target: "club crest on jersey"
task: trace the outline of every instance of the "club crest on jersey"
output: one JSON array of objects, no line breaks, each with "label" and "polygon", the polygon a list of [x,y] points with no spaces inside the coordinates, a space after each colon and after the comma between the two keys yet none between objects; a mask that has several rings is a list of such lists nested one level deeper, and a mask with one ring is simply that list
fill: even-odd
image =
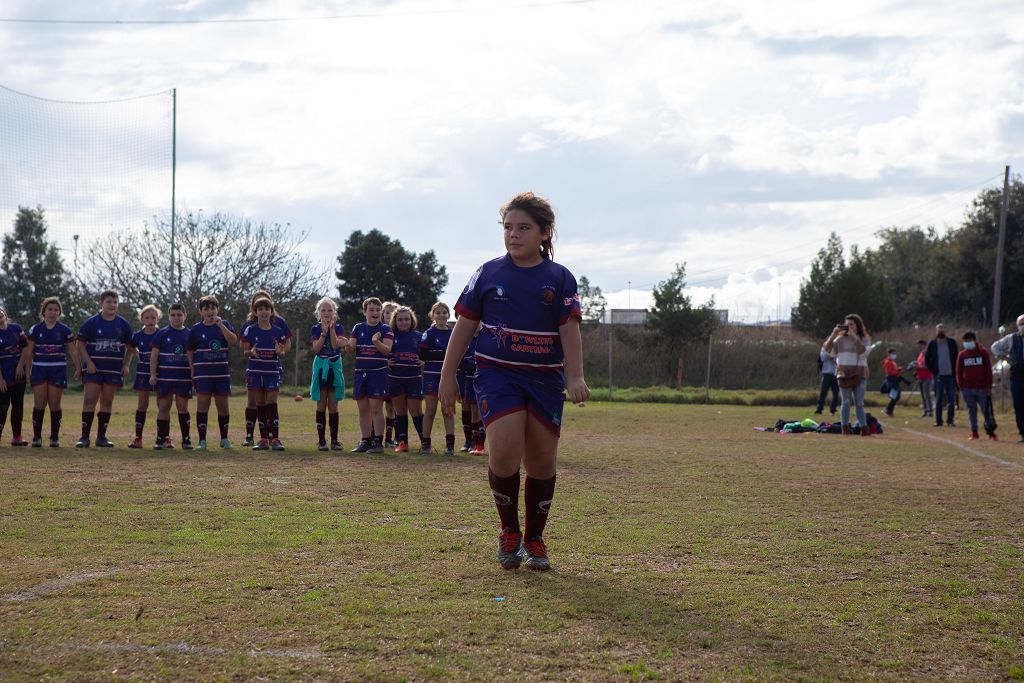
[{"label": "club crest on jersey", "polygon": [[183,355],[185,352],[184,346],[180,344],[179,344],[174,347],[173,352],[174,353],[178,355]]},{"label": "club crest on jersey", "polygon": [[542,300],[544,304],[549,305],[553,302],[555,298],[555,294],[554,287],[547,285],[543,285],[541,288],[542,292],[541,294]]},{"label": "club crest on jersey", "polygon": [[512,335],[505,330],[503,324],[500,323],[491,328],[491,334],[498,348],[505,348],[507,340]]},{"label": "club crest on jersey", "polygon": [[210,344],[210,348],[214,351],[218,351],[222,349],[222,342],[219,340],[213,340]]},{"label": "club crest on jersey", "polygon": [[495,286],[495,300],[500,301],[506,301],[508,300],[506,287],[500,283]]}]

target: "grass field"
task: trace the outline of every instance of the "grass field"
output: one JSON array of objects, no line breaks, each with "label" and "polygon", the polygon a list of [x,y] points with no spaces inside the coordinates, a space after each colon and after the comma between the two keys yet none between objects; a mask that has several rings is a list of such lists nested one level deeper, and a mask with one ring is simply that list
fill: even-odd
[{"label": "grass field", "polygon": [[[751,430],[781,417],[805,417],[810,410],[729,406],[601,404],[567,408],[557,492],[546,537],[555,570],[546,574],[502,571],[494,560],[496,524],[483,458],[400,455],[319,454],[313,447],[311,403],[282,403],[285,453],[88,450],[14,449],[0,446],[0,680],[98,680],[463,680],[1024,679],[1024,447],[1013,442],[1012,417],[1001,417],[1006,443],[975,442],[967,451],[965,427],[935,429],[909,409],[881,436],[775,435]],[[133,404],[120,396],[112,435],[126,445]],[[343,403],[343,444],[354,445],[354,404]],[[78,403],[68,400],[64,443],[73,444]],[[242,405],[235,399],[232,435],[237,444]]]}]

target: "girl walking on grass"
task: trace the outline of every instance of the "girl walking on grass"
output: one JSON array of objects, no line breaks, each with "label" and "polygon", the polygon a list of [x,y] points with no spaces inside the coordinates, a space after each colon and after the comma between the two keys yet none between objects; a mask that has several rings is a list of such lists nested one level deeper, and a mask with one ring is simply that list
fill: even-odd
[{"label": "girl walking on grass", "polygon": [[[529,192],[514,196],[500,210],[506,254],[483,264],[471,277],[455,307],[459,317],[444,360],[439,396],[444,413],[453,414],[459,391],[455,372],[472,337],[478,330],[476,390],[478,406],[490,440],[488,478],[499,516],[498,561],[505,569],[514,569],[522,563],[531,570],[546,570],[551,568],[543,535],[554,494],[557,452],[565,394],[576,404],[590,396],[583,374],[580,328],[581,309],[576,280],[568,269],[552,261],[556,217],[548,200]],[[521,530],[518,511],[520,468],[525,468],[525,530]]]}]

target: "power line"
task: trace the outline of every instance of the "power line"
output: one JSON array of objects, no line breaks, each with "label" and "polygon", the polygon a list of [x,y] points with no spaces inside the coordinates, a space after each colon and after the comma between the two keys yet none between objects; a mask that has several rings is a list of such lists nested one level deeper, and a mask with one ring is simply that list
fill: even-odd
[{"label": "power line", "polygon": [[0,23],[11,23],[53,25],[110,25],[121,26],[144,25],[192,25],[215,24],[261,24],[353,20],[375,18],[406,17],[454,14],[485,11],[529,9],[591,4],[612,0],[552,0],[548,2],[535,2],[494,6],[489,7],[475,6],[392,12],[375,12],[308,16],[194,19],[148,19],[136,20],[90,19],[6,18],[0,18]]}]

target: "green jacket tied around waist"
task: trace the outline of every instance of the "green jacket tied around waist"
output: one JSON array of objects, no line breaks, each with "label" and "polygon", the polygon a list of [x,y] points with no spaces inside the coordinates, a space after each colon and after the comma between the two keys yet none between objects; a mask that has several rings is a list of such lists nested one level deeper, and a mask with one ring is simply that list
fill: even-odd
[{"label": "green jacket tied around waist", "polygon": [[342,362],[340,356],[333,361],[316,355],[313,362],[310,394],[311,400],[320,401],[320,388],[321,382],[327,380],[329,372],[333,370],[333,377],[334,395],[336,400],[343,400],[345,391],[345,384],[342,369]]}]

